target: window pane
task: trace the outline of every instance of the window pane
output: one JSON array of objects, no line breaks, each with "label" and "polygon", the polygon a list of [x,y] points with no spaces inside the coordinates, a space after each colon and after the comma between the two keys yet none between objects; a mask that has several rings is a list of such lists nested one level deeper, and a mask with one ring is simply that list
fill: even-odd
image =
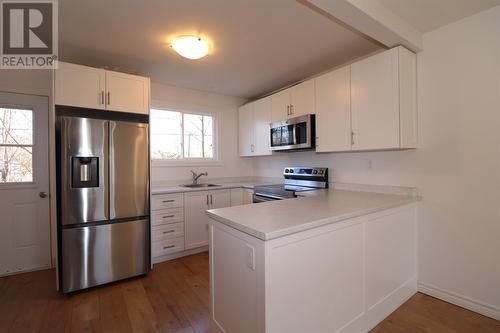
[{"label": "window pane", "polygon": [[184,157],[189,158],[213,158],[213,142],[212,138],[213,134],[213,119],[209,116],[190,114],[184,114]]},{"label": "window pane", "polygon": [[0,144],[22,144],[31,145],[33,144],[32,115],[32,111],[28,110],[4,108],[0,108]]},{"label": "window pane", "polygon": [[182,115],[180,112],[152,109],[150,114],[151,132],[151,149],[152,159],[178,159],[182,157],[182,147],[181,140],[182,136],[181,119]]},{"label": "window pane", "polygon": [[0,183],[19,182],[33,182],[32,157],[32,147],[4,147],[0,147]]}]

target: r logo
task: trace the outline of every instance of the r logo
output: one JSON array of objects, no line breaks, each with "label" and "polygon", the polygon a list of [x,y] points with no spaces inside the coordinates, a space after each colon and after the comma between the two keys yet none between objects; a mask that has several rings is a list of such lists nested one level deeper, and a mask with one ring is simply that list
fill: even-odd
[{"label": "r logo", "polygon": [[40,55],[53,53],[53,11],[52,6],[55,5],[51,2],[9,2],[2,2],[2,50],[4,55],[10,54],[21,55],[35,54]]}]

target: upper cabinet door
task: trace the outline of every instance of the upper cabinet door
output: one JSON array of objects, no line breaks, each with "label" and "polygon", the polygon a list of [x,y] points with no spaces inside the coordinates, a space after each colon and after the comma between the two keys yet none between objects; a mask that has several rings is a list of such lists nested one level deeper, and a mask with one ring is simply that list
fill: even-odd
[{"label": "upper cabinet door", "polygon": [[306,81],[289,88],[290,92],[291,100],[291,106],[290,113],[289,117],[295,117],[303,115],[315,113],[315,79],[310,80]]},{"label": "upper cabinet door", "polygon": [[350,66],[346,66],[316,78],[315,87],[316,94],[315,98],[316,108],[316,127],[317,143],[316,152],[347,151],[351,150],[351,121],[350,98]]},{"label": "upper cabinet door", "polygon": [[272,117],[272,122],[276,122],[285,120],[290,117],[290,89],[286,89],[269,96],[271,97]]},{"label": "upper cabinet door", "polygon": [[254,141],[254,137],[253,114],[254,103],[249,103],[240,107],[238,111],[238,121],[239,129],[238,127],[239,143],[239,154],[243,157],[248,156],[252,156],[255,149]]},{"label": "upper cabinet door", "polygon": [[149,114],[149,79],[144,77],[128,74],[110,71],[106,71],[106,107],[108,110],[143,114]]},{"label": "upper cabinet door", "polygon": [[271,97],[268,97],[261,99],[254,102],[253,114],[254,134],[254,143],[255,145],[253,155],[261,156],[264,155],[271,155],[270,144],[270,125],[272,117],[271,102]]},{"label": "upper cabinet door", "polygon": [[399,98],[398,47],[351,64],[351,97],[353,137],[353,150],[386,149],[400,148],[400,131]]},{"label": "upper cabinet door", "polygon": [[105,70],[79,65],[62,62],[58,62],[58,68],[55,72],[55,104],[62,105],[82,107],[96,109],[105,109]]}]

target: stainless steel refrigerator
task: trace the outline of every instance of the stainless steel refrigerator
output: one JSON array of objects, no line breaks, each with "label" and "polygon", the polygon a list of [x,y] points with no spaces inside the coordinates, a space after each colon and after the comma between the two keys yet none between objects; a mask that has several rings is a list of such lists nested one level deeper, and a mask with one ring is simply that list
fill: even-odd
[{"label": "stainless steel refrigerator", "polygon": [[[137,118],[114,120],[58,115],[56,122],[56,137],[58,197],[58,265],[60,289],[65,293],[148,273],[150,266],[149,184],[149,154],[147,117],[137,123]],[[95,113],[101,117],[103,113]]]}]

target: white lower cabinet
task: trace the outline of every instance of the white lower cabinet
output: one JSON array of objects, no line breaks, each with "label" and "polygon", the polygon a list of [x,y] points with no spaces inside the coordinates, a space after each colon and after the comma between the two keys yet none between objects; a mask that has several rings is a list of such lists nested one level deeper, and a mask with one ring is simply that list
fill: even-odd
[{"label": "white lower cabinet", "polygon": [[399,207],[327,225],[267,241],[260,240],[210,218],[210,283],[212,332],[368,332],[416,292],[416,204]]},{"label": "white lower cabinet", "polygon": [[188,192],[184,194],[185,220],[185,249],[191,249],[208,245],[208,225],[209,219],[206,214],[206,210],[214,208],[222,208],[231,206],[230,194],[230,190],[213,190],[211,191],[204,191]]},{"label": "white lower cabinet", "polygon": [[241,188],[234,188],[236,189],[231,189],[230,196],[231,206],[235,206],[253,203],[253,189]]},{"label": "white lower cabinet", "polygon": [[152,203],[151,212],[151,248],[153,263],[159,257],[184,250],[184,202],[182,193],[153,195],[151,202]]}]

